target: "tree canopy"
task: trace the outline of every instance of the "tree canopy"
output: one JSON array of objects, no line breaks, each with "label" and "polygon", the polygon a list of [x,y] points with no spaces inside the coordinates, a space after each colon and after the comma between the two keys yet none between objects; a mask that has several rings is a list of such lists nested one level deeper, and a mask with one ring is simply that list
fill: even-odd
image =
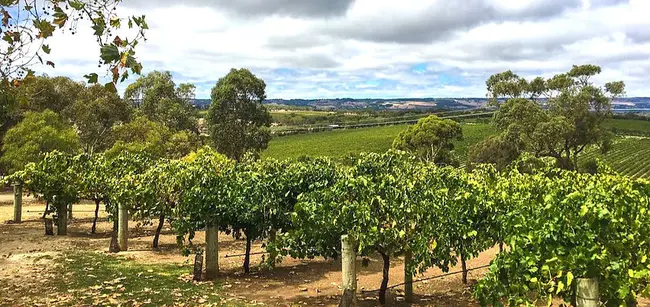
[{"label": "tree canopy", "polygon": [[270,113],[262,104],[266,97],[265,91],[266,85],[262,79],[258,78],[248,70],[243,68],[238,70],[233,68],[225,77],[219,79],[211,93],[211,103],[208,115],[208,123],[211,137],[217,150],[230,158],[238,161],[242,159],[245,153],[250,152],[257,154],[262,150],[267,148],[271,136],[268,128],[272,120]]},{"label": "tree canopy", "polygon": [[129,85],[125,91],[124,98],[130,100],[138,107],[142,114],[151,120],[159,122],[174,130],[184,130],[197,131],[197,115],[196,111],[192,105],[195,87],[191,84],[181,84],[177,87],[170,72],[153,71],[146,75],[139,78],[133,83]]},{"label": "tree canopy", "polygon": [[[538,77],[529,81],[509,71],[493,75],[486,81],[490,103],[500,106],[494,117],[495,124],[502,132],[502,136],[482,143],[475,150],[474,157],[481,162],[495,162],[502,163],[511,159],[515,155],[527,150],[537,156],[553,157],[559,167],[566,169],[577,169],[579,156],[587,146],[598,145],[602,151],[608,151],[611,141],[611,134],[602,123],[611,115],[611,99],[624,94],[624,85],[623,81],[605,83],[604,87],[595,86],[590,78],[601,72],[601,67],[593,65],[573,66],[569,72],[556,75],[548,79]],[[498,140],[511,142],[510,146],[498,145]],[[479,154],[476,150],[486,150],[495,154]]]},{"label": "tree canopy", "polygon": [[23,169],[26,164],[30,162],[37,162],[41,160],[43,154],[55,150],[66,153],[75,153],[79,148],[79,138],[73,127],[63,120],[60,115],[50,110],[40,112],[30,112],[26,113],[24,120],[12,128],[8,130],[3,139],[3,155],[0,159],[0,162],[11,172]]},{"label": "tree canopy", "polygon": [[423,160],[439,163],[444,163],[448,164],[453,161],[450,152],[454,149],[453,141],[462,139],[462,129],[460,124],[450,119],[441,119],[434,114],[420,120],[414,125],[410,126],[396,137],[393,143],[393,149],[404,150],[414,153]]}]

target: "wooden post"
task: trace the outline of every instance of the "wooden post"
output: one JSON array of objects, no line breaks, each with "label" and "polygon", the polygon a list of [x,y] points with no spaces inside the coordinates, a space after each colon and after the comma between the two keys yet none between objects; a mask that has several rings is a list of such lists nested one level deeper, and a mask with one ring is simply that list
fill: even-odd
[{"label": "wooden post", "polygon": [[205,262],[206,270],[206,279],[213,279],[217,276],[219,271],[218,258],[218,226],[212,226],[206,227],[206,254],[205,252],[206,258]]},{"label": "wooden post", "polygon": [[600,305],[599,298],[598,279],[594,278],[577,278],[576,281],[576,307],[596,307]]},{"label": "wooden post", "polygon": [[413,275],[409,272],[407,268],[409,263],[411,263],[412,259],[412,253],[410,250],[406,250],[404,254],[404,291],[405,299],[408,303],[413,301]]},{"label": "wooden post", "polygon": [[21,183],[16,183],[13,185],[14,191],[14,222],[17,223],[21,223],[22,209],[22,187]]},{"label": "wooden post", "polygon": [[356,243],[347,235],[342,235],[341,238],[342,248],[341,252],[342,256],[342,281],[343,295],[339,304],[339,306],[356,306],[357,301],[356,298],[357,283],[356,274]]},{"label": "wooden post", "polygon": [[128,210],[125,204],[120,204],[118,208],[118,243],[120,251],[127,251],[128,249]]}]

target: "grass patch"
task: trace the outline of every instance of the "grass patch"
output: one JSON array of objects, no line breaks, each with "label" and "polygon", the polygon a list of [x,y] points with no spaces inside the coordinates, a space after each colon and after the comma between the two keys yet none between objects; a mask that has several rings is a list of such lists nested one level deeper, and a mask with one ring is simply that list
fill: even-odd
[{"label": "grass patch", "polygon": [[192,269],[190,265],[170,265],[162,264],[152,265],[142,264],[120,257],[115,257],[104,254],[88,252],[75,252],[66,254],[58,260],[59,265],[56,269],[62,276],[51,285],[62,295],[60,299],[68,299],[70,303],[85,305],[93,304],[130,305],[148,306],[175,305],[179,303],[194,305],[224,305],[219,295],[220,291],[219,284],[210,282],[200,283],[192,283],[190,274]]}]

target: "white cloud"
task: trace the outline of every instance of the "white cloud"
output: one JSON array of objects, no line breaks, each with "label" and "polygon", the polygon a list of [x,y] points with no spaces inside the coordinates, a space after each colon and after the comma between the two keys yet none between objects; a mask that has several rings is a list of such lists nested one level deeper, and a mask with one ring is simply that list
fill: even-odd
[{"label": "white cloud", "polygon": [[[650,56],[649,18],[650,0],[590,0],[571,1],[513,0],[475,0],[459,2],[403,0],[399,1],[375,0],[337,1],[320,14],[318,8],[324,1],[273,0],[277,7],[253,5],[256,0],[236,1],[210,1],[192,0],[180,5],[162,5],[166,1],[120,8],[120,15],[146,15],[150,27],[146,42],[139,46],[138,55],[147,70],[171,70],[177,81],[197,83],[197,98],[208,98],[212,85],[233,67],[246,67],[266,80],[269,98],[363,97],[414,97],[485,96],[485,79],[491,74],[510,69],[524,76],[548,76],[569,70],[572,64],[594,63],[603,66],[603,72],[596,81],[624,80],[628,85],[628,96],[650,96],[650,65],[646,63]],[[87,72],[97,72],[98,48],[89,30],[81,25],[78,35],[59,35],[51,40],[52,59],[57,65],[56,69],[39,68],[50,75],[63,74],[82,81]],[[412,70],[415,65],[425,65],[427,70],[416,73]]]}]

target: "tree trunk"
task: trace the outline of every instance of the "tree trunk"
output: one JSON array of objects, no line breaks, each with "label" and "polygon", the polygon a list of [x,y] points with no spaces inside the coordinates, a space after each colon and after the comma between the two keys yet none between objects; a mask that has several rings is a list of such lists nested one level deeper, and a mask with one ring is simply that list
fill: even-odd
[{"label": "tree trunk", "polygon": [[466,260],[464,256],[464,254],[461,249],[460,258],[461,258],[462,272],[462,282],[465,284],[467,284],[467,271]]},{"label": "tree trunk", "polygon": [[251,248],[252,238],[248,236],[246,236],[246,248],[244,261],[243,265],[244,269],[244,271],[246,274],[250,273],[250,254]]},{"label": "tree trunk", "polygon": [[93,224],[91,229],[91,233],[95,234],[96,232],[96,225],[98,218],[98,214],[100,205],[100,201],[99,199],[95,199],[96,208],[95,208]]},{"label": "tree trunk", "polygon": [[53,227],[53,223],[52,219],[44,219],[45,233],[45,235],[53,236],[54,234]]},{"label": "tree trunk", "polygon": [[68,216],[67,215],[68,223],[71,223],[73,218],[73,211],[72,213],[73,208],[73,204],[71,202],[68,206],[67,212]]},{"label": "tree trunk", "polygon": [[505,243],[501,242],[499,244],[499,253],[502,253],[504,248],[504,244]]},{"label": "tree trunk", "polygon": [[59,204],[58,206],[57,204],[56,221],[56,234],[59,236],[64,236],[68,234],[68,218],[67,220],[68,215],[66,211],[68,207],[64,204]]},{"label": "tree trunk", "polygon": [[379,253],[381,254],[383,261],[383,272],[381,286],[379,292],[379,300],[380,304],[385,305],[386,303],[386,295],[388,284],[389,279],[390,259],[388,255],[382,252]]},{"label": "tree trunk", "polygon": [[113,223],[113,227],[110,245],[109,246],[109,252],[112,253],[117,253],[120,251],[118,241],[117,235],[118,229],[118,220],[114,217]]},{"label": "tree trunk", "polygon": [[163,214],[161,214],[159,218],[159,223],[157,228],[155,234],[152,246],[155,250],[156,249],[159,247],[159,240],[160,234],[164,224],[165,219],[165,215]]},{"label": "tree trunk", "polygon": [[408,268],[409,264],[412,260],[412,253],[410,250],[406,250],[404,254],[404,293],[405,299],[408,303],[413,301],[413,275],[409,272]]},{"label": "tree trunk", "polygon": [[67,235],[67,208],[66,204],[61,204],[57,205],[57,235]]},{"label": "tree trunk", "polygon": [[45,204],[45,209],[43,214],[41,218],[44,219],[46,217],[49,210],[49,203],[47,200]]}]

